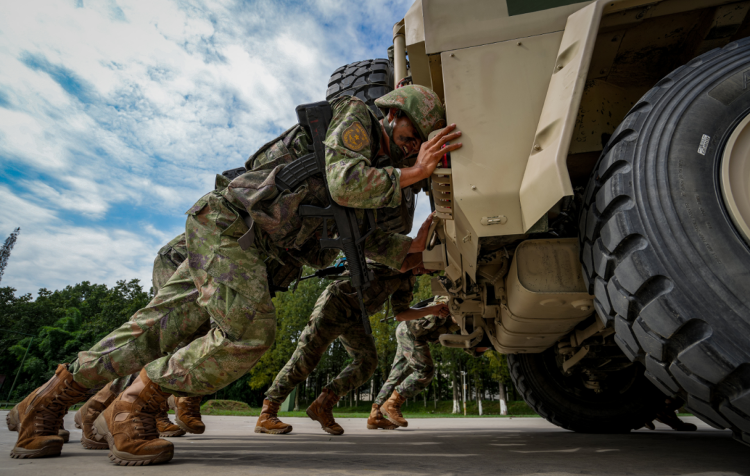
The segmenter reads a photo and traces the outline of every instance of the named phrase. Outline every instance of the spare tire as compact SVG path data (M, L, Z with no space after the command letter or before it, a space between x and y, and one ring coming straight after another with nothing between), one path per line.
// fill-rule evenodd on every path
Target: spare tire
M339 96L345 95L358 97L368 105L378 118L384 117L374 103L375 100L393 90L394 75L392 66L388 59L372 59L355 62L341 67L334 71L329 80L325 99L329 101Z
M696 58L664 78L633 107L608 143L586 189L580 225L581 258L589 291L594 294L599 317L616 329L616 342L629 358L644 363L647 377L666 394L680 396L695 415L716 428L731 428L736 438L750 445L750 241L747 232L750 195L750 99L750 39L744 39ZM732 173L741 179L731 188Z

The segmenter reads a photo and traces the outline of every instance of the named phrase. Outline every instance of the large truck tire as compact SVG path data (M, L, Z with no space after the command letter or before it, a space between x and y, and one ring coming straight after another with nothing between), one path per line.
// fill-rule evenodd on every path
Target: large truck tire
M616 330L616 342L629 358L644 363L646 376L667 395L682 397L690 411L715 428L730 428L737 439L750 445L750 254L747 206L750 202L750 115L750 39L745 39L701 55L664 78L632 108L605 148L586 189L580 225L581 258L586 281L601 319Z
M392 66L388 59L373 59L355 62L341 67L334 71L329 80L325 99L329 101L339 96L345 95L357 97L366 103L379 119L383 117L379 109L374 105L374 101L394 89L394 75Z
M559 427L582 433L626 433L654 420L658 411L664 408L665 398L657 388L653 386L645 376L643 367L638 364L632 364L622 369L609 373L605 379L603 388L597 392L585 386L585 374L578 368L570 375L563 375L553 347L544 352L536 354L508 354L509 372L515 386L527 404L541 416ZM613 345L611 350L619 352Z

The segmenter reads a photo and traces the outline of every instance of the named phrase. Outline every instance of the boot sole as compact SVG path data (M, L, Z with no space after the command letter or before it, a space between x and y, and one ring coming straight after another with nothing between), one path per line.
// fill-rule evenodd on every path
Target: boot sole
M205 427L199 431L190 428L175 415L175 423L183 430L188 433L197 434L203 434L205 430Z
M323 430L328 433L336 436L344 434L344 430L343 429L339 432L323 425L314 415L314 414L310 412L309 407L306 411L307 416L310 418L314 421L316 421L320 423Z
M92 439L90 439L82 435L81 438L81 444L84 448L94 450L104 450L109 449L109 444L105 441L99 441Z
M254 432L257 433L278 434L286 434L291 432L292 430L292 426L287 427L289 428L279 430L269 429L267 429L261 426L256 426Z
M186 434L185 430L181 429L172 431L164 432L159 432L159 436L162 437L180 437Z
M135 455L122 451L118 451L115 445L114 439L108 428L106 421L101 413L94 423L93 430L96 435L101 436L107 441L110 452L108 456L111 461L121 466L142 466L163 463L170 461L173 457L174 453L173 449L156 455Z
M376 425L367 424L367 429L374 430L382 429L385 430L394 430L399 427L396 425L395 425L392 427L380 427Z
M13 448L10 453L10 456L15 459L23 459L38 458L60 456L63 443L58 444L54 444L35 450L29 450L22 448Z

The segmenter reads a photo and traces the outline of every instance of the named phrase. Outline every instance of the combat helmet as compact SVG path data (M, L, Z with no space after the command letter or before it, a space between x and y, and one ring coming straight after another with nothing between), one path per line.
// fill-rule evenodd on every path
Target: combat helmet
M390 92L375 101L375 105L386 115L391 108L395 108L404 112L417 129L422 140L426 141L430 133L434 130L442 128L446 126L445 109L440 99L434 91L429 88L419 85L407 85Z

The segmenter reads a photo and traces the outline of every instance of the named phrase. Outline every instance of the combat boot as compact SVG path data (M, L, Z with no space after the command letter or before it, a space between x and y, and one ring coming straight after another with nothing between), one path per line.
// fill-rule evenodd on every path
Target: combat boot
M399 427L387 419L383 417L378 404L373 403L372 408L370 415L367 420L367 429L376 430L378 429L393 430Z
M393 423L401 427L408 427L408 421L403 416L401 412L401 407L404 403L406 399L400 395L395 389L391 396L381 407L382 413Z
M332 412L334 406L341 398L328 389L324 389L321 393L311 405L307 408L306 413L311 419L320 423L323 430L334 435L340 435L344 433L344 429L339 424L335 422Z
M201 421L200 404L202 397L182 397L170 396L169 401L169 407L175 410L175 423L182 429L187 432L195 434L202 434L205 430L205 424Z
M165 402L160 411L155 418L158 432L160 437L179 437L184 435L187 432L173 423L169 418L168 413L169 407L167 403Z
M6 416L6 421L7 427L9 431L18 431L19 418L18 409L18 404L16 404L8 413Z
M11 458L33 458L60 455L64 439L57 434L62 427L63 419L69 407L85 399L87 395L87 389L74 381L72 374L68 372L66 364L59 364L54 377L37 389L28 396L17 406L18 416L18 439L15 446L11 451Z
M62 438L64 443L68 443L69 441L70 436L70 432L63 427L62 423L58 431L58 435Z
M256 421L255 433L286 434L292 431L293 427L290 425L282 422L277 415L280 407L280 403L270 401L266 399L263 402L261 413L257 422Z
M82 430L81 441L82 446L87 449L104 450L108 449L108 444L102 437L95 433L93 426L95 421L98 417L114 400L118 396L110 389L112 383L108 384L93 396L81 407L75 415L74 419L76 426Z
M125 393L119 395L99 416L94 423L94 430L107 441L110 450L109 458L118 465L127 466L136 466L168 462L172 459L174 452L173 443L159 438L155 417L161 410L169 395L161 391L158 385L152 382L143 368L140 377L145 386L133 402L129 402L124 399Z
M6 416L6 423L9 431L18 431L19 417L18 408L18 404L10 410ZM58 436L62 437L65 444L69 441L70 433L62 426L58 431Z

